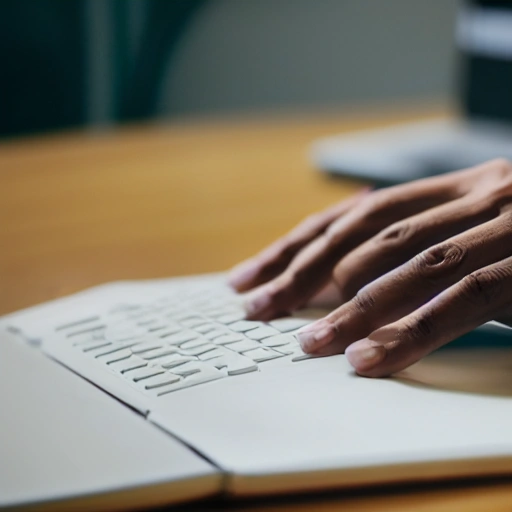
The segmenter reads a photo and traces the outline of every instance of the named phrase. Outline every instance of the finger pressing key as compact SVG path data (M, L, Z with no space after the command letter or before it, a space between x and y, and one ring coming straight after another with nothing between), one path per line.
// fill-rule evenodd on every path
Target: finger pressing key
M346 355L358 374L370 377L379 377L389 375L401 370L412 364L429 353L459 336L488 321L512 313L512 257L499 262L472 273L411 314L370 334L367 338L358 341L347 348Z
M364 287L354 298L321 320L307 326L299 331L298 337L305 352L314 352L328 344L333 344L338 352L342 352L353 342L366 336L373 331L407 315L427 302L440 293L472 272L510 256L512 251L507 242L509 236L506 227L510 220L509 216L504 215L465 232L425 251L405 264Z

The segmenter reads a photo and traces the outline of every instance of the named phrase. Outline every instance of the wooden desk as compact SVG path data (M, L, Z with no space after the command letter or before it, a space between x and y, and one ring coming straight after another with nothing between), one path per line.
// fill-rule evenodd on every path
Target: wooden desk
M106 281L188 274L226 269L259 249L292 226L304 216L357 190L361 185L354 182L330 180L314 172L307 160L307 148L313 138L338 131L381 125L438 112L418 110L392 114L363 112L342 115L291 116L287 118L186 122L145 126L98 134L77 133L4 142L0 148L0 314L5 313ZM278 500L230 505L234 510L406 511L512 510L512 484L502 481L347 493L296 500ZM226 505L202 504L186 510L222 510Z

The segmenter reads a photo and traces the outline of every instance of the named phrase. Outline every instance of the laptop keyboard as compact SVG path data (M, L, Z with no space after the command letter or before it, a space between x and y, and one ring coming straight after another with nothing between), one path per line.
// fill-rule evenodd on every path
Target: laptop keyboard
M296 363L312 357L303 353L293 333L312 320L292 317L283 318L268 322L246 321L240 297L223 284L208 287L179 288L149 304L133 304L117 305L105 313L82 318L56 327L54 332L85 357L136 386L140 390L155 396L160 396L196 385L227 377L231 377L258 371L261 365L280 359Z

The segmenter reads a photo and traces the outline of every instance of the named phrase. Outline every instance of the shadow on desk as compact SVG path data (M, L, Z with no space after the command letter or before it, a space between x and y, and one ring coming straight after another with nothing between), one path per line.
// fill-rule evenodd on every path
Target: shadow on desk
M217 498L179 506L153 509L153 512L219 512L223 511L244 512L399 512L419 511L424 512L436 511L451 512L461 509L454 506L461 497L470 501L473 506L463 509L467 512L483 511L504 512L509 510L506 499L512 481L511 477L491 477L454 480L394 485L379 486L314 493L252 498L248 500L239 499L228 500ZM378 504L377 508L372 507L372 502Z
M508 397L512 397L512 339L506 335L496 335L484 333L479 330L475 330L463 336L403 371L396 374L393 378L409 385L482 395Z
M394 378L399 380L405 384L474 394L508 397L512 397L512 353L511 349L487 349L445 350L432 355L424 360L397 374Z

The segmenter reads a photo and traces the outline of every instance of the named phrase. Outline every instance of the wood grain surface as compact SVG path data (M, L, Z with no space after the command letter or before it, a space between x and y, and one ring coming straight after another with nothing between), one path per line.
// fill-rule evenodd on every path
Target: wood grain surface
M158 277L224 270L266 245L307 215L360 189L363 183L328 178L312 169L307 153L311 140L324 135L440 114L440 109L430 107L286 115L261 115L248 118L188 120L123 128L99 133L77 132L5 141L0 146L0 315L107 281ZM297 499L292 497L232 504L205 503L186 507L186 510L351 511L512 511L512 483L503 480L440 485L346 492Z

